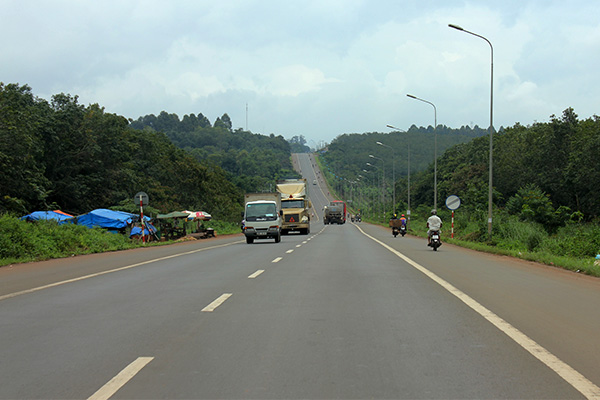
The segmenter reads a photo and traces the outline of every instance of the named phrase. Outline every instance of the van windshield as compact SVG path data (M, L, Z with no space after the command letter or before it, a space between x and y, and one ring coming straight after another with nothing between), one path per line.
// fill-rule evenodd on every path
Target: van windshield
M267 220L277 220L277 212L275 204L264 203L262 204L248 204L246 208L246 221Z

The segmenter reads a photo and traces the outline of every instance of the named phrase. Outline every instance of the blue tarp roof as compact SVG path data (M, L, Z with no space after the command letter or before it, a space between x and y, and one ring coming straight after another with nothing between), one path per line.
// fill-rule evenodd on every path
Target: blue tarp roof
M151 224L147 222L145 224L144 235L149 235L150 233L156 233L157 229ZM130 234L130 237L136 235L141 235L141 227L133 227ZM149 233L148 227L151 231Z
M64 214L51 211L37 211L24 216L19 219L28 221L49 220L55 220L60 223L64 223L67 219L68 220L74 217L72 216L68 216Z
M79 225L83 225L92 228L97 226L98 227L113 229L119 229L127 227L138 215L120 211L114 211L106 209L97 209L85 214L77 217L76 222Z

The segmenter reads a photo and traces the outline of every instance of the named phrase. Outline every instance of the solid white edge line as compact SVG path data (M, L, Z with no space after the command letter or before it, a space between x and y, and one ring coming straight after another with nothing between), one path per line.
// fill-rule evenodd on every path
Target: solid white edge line
M266 271L264 270L257 270L256 272L248 276L249 279L253 279L257 277L262 274L262 273Z
M225 302L228 298L232 296L232 293L225 293L201 310L203 312L212 312L218 307Z
M122 267L118 268L71 279L53 283L38 287L24 290L0 296L0 301L26 294L32 293L46 289L91 278L107 274L125 270L148 264L181 256L193 254L199 252L217 248L224 247L239 243L243 243L243 241L237 241L235 242L213 246L172 255L158 258Z
M139 357L125 368L118 374L97 391L93 395L88 398L88 400L106 400L113 396L116 392L135 376L138 372L154 359L154 357Z
M282 260L282 257L278 257L273 260L272 259L272 263L277 263Z
M358 225L354 225L361 231L361 233L390 251L421 272L455 296L499 329L514 341L547 366L556 373L588 399L600 399L600 388L580 373L557 357L513 326L466 294L432 272L386 244L364 232Z

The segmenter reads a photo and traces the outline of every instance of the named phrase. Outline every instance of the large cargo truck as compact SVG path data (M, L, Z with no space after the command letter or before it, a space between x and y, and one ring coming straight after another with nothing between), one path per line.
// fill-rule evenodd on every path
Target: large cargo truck
M279 243L281 239L282 212L281 207L281 202L279 193L247 193L245 196L245 204L243 216L244 222L243 230L247 243L251 244L257 239L274 239L275 243Z
M286 234L292 231L298 231L302 234L310 234L310 209L312 206L308 194L307 180L303 178L301 179L286 179L277 181L277 190L281 198L281 206L283 211L282 234Z
M331 201L329 205L324 207L324 224L331 224L335 223L340 224L344 224L346 221L346 206L345 202L341 201Z

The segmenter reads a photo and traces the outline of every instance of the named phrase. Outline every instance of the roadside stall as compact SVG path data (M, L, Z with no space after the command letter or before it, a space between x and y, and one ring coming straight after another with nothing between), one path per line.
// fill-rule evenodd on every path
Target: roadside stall
M20 219L30 222L42 220L51 220L55 221L59 224L63 224L68 222L74 218L74 216L63 212L59 210L55 210L53 211L36 211L22 217Z
M203 239L212 237L216 237L214 229L205 227L203 222L211 220L212 216L208 213L203 211L191 212L193 211L183 211L188 214L187 221L194 221L196 224L195 229L192 233L192 236Z
M158 234L161 240L175 240L180 238L186 236L186 224L189 214L188 212L176 212L178 211L165 214L158 214L156 218L156 222L158 229Z

